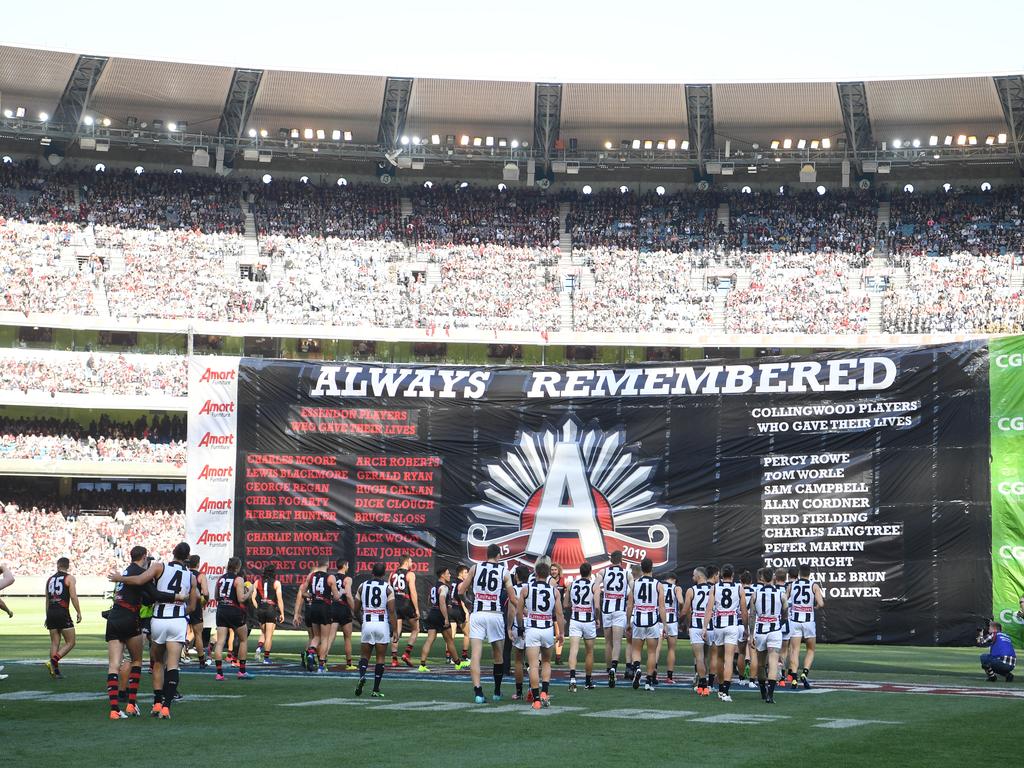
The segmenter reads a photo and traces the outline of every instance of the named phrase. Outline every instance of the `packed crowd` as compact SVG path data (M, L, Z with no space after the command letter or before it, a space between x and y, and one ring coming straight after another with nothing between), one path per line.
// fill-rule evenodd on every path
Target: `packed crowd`
M890 209L889 252L905 258L922 255L945 256L964 253L984 256L1024 252L1024 191L1019 187L1003 187L980 193L953 190L931 194L902 193L893 197Z
M946 257L924 257L911 259L907 284L888 293L883 304L882 325L885 332L926 333L943 331L1020 332L1024 329L1024 290L1010 285L1010 257L1006 255L970 255L962 253Z
M870 299L865 291L849 289L849 271L859 263L859 257L852 254L809 253L791 254L769 252L761 255L749 271L749 285L730 291L726 297L724 326L727 332L764 334L790 332L827 334L834 333L861 333L866 330L870 309Z
M85 425L73 420L42 417L0 417L0 459L66 460L116 462L167 463L182 466L186 461L186 433L184 420L181 416L155 415L150 419L143 416L133 422L119 422L104 414L97 420Z
M565 224L576 248L615 247L640 251L661 250L676 252L713 250L723 231L717 220L720 195L712 192L680 193L668 195L623 193L617 190L606 190L587 195L568 194L562 197L573 204Z
M399 195L398 190L377 184L330 185L318 186L297 181L280 180L268 185L256 185L251 196L257 228L260 236L274 235L292 238L317 237L369 240L375 239L390 240L398 238L401 229Z
M482 189L469 186L439 186L407 190L407 195L412 205L412 213L403 221L405 239L409 242L463 245L477 245L490 244L545 249L558 244L561 229L558 197L534 189Z
M185 532L184 494L168 492L145 494L108 492L90 493L78 492L64 498L39 499L35 494L27 496L4 495L0 500L0 540L3 544L3 556L15 574L30 576L44 576L51 573L58 558L64 556L70 558L72 571L75 575L101 577L124 566L129 548L139 541L145 541L155 556L166 557L177 543L183 540Z
M70 313L78 315L96 315L95 297L97 273L100 265L96 259L86 259L80 264L75 254L75 241L81 237L80 231L75 225L59 222L35 224L16 219L8 220L0 217L0 311L55 313Z
M29 393L34 392L49 393L52 397L58 394L157 395L184 397L187 391L187 367L185 358L150 355L127 356L107 353L22 352L17 354L7 353L0 354L0 391Z
M701 287L691 288L691 272L701 260L700 255L667 251L639 251L597 246L585 252L584 257L593 271L594 287L582 287L574 293L574 325L578 330L621 332L652 330L667 332L694 332L713 328L714 293Z

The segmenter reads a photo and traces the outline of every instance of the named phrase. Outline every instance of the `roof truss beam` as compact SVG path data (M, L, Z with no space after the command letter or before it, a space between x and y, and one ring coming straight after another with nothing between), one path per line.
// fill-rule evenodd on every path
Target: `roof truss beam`
M690 146L691 151L695 152L699 162L712 155L715 147L715 136L713 102L713 90L711 84L685 85L685 96Z
M1000 98L1008 133L1008 142L1016 157L1019 168L1024 169L1024 114L1024 76L1017 75L993 77Z
M59 124L77 134L93 93L108 61L108 57L81 55L78 59L66 85L52 119L52 123Z
M549 166L552 152L560 134L561 105L562 95L562 83L535 83L535 89L533 131L534 148L541 153L545 167Z
M386 82L383 102L380 115L378 135L378 143L387 150L395 150L398 146L406 125L414 80L411 78L389 77Z
M241 137L249 118L262 78L263 70L238 68L234 71L218 126L218 136L228 137L235 139Z
M862 80L850 82L837 82L837 89L842 111L847 145L855 160L864 154L874 151L874 142L865 84Z

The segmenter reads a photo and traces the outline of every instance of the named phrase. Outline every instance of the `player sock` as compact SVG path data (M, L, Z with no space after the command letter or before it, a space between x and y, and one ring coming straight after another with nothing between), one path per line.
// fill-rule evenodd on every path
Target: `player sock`
M179 670L175 669L173 670L167 670L165 673L164 698L164 707L169 709L175 698L179 681Z
M541 684L541 691L544 695L549 693L549 681L542 681Z
M118 698L118 676L115 672L107 675L107 691L109 703L111 711L118 711L119 707Z
M462 660L465 661L469 659L468 651L464 650L463 649L461 656Z
M768 680L766 685L769 699L773 697L774 693L777 683L778 682L773 679Z
M570 669L569 672L569 676L570 680L575 681L576 679L576 670L574 669Z
M516 695L521 698L523 694L523 683L518 681L515 685L516 691Z
M154 689L153 696L153 701L154 705L162 704L163 698L162 693L162 689Z
M656 668L652 674L651 673L651 678L652 684L656 684L657 683L658 675L657 669Z
M534 701L539 701L540 699L540 689L538 688L532 688L533 698Z
M271 655L269 651L265 651L264 653L264 657L265 661L269 662L271 659Z
M367 671L369 662L367 658L360 658L358 669L359 676L360 680L364 680L366 676Z
M483 697L483 691L482 686L474 686L473 691L474 689L474 695L478 697Z
M809 676L809 668L804 668L803 667L802 672L805 677Z
M414 646L411 644L407 644L405 650L405 655L411 655L412 651L414 650Z
M758 678L758 686L763 700L767 698L767 684L766 680Z
M60 657L59 653L51 656L51 663L53 667L54 673L59 672L59 662L61 657Z
M698 687L703 689L708 687L708 677L700 677L698 681Z
M670 681L674 680L674 673L671 669L666 672L666 679Z
M588 686L592 685L592 675L585 675L585 685Z
M385 668L384 664L377 663L379 664L375 664L373 692L379 692L379 691Z
M504 668L503 664L495 664L493 667L494 695L499 696L501 695L501 686L504 674Z
M223 675L223 664L222 660L218 659L215 662L216 671L218 675Z
M726 694L728 694L731 686L731 681L724 681L722 684L722 688Z
M132 705L136 703L141 674L141 665L133 665L130 669L128 684L128 703Z
M239 659L239 674L246 674L246 663L247 663L245 659Z

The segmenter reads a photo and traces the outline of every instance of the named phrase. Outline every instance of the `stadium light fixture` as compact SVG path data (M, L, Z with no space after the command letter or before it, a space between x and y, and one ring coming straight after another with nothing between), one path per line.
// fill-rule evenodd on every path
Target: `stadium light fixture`
M254 128L250 128L248 132L249 137L252 138L256 138L257 134L257 130Z
M510 145L511 149L516 149L520 146L520 142L516 139L512 139Z
M266 138L268 137L268 133L267 129L260 129L259 134L261 138Z
M777 150L781 147L781 142L778 140L772 140L770 146L772 150Z
M666 192L666 190L664 186L659 185L655 189L656 194L659 196L664 196Z
M938 160L940 159L940 155L937 151L932 155L933 159Z
M497 142L499 148L507 148L508 144L508 142L507 138L503 138L499 137Z
M341 131L337 129L332 130L331 139L334 141L341 141Z
M134 173L137 175L142 175L144 172L144 167L141 165L139 165L134 168Z
M634 150L639 150L641 147L641 140L639 139L633 139L631 143L631 148Z
M312 140L313 138L314 132L312 128L305 128L303 131L303 138L307 140Z
M906 193L911 194L914 192L914 188L913 184L908 183L903 187L903 191Z
M414 135L411 140L413 145L415 146L419 146L421 142L421 141L420 137Z
M469 183L467 181L464 181L460 182L459 187L461 189L465 189L469 187Z
M298 139L300 135L300 131L296 128L294 128L290 130L290 137L293 139Z
M424 182L423 186L427 189L431 189L433 186L433 182L429 180L428 180Z
M316 138L321 141L326 139L326 133L324 129L316 129Z
M677 145L677 140L673 138L674 139L668 139L666 143L667 149L671 151L676 149Z
M933 147L938 145L938 135L930 135L929 138L928 144Z
M481 147L483 143L483 139L480 137L473 137L472 145L475 147Z
M943 144L946 146L951 146L953 142L954 138L952 135L947 135L944 137Z
M802 138L797 141L797 149L801 150L805 149L806 145L806 140Z
M85 115L83 119L83 123L87 126L91 126L94 125L94 118L90 115Z
M17 118L21 118L25 117L26 111L25 107L20 106L16 108L15 115Z
M619 192L622 194L626 194L630 191L628 186L622 184L619 188Z
M971 146L976 146L978 142L977 136L971 135L969 136L968 137L968 144Z
M44 111L43 111L39 113L39 120L42 122L47 122L49 119L49 114Z
M431 144L436 146L441 144L441 138L439 134L431 134Z
M1002 144L1007 144L1007 133L999 133L997 136L997 143Z
M100 173L101 173L105 172L106 168L105 164L103 163L97 163L94 167L95 172Z
M680 145L680 149L684 151L685 151L689 149L689 141L687 140L683 140Z
M823 149L830 149L831 145L831 140L828 136L821 139L821 145Z
M348 182L346 178L344 177L339 177L336 182L337 186L342 187L347 186Z
M173 170L173 174L178 175L182 175L184 171L180 168L176 168Z
M312 152L314 153L318 153L319 151L319 147L315 146L314 145L311 149Z
M351 131L345 131L344 134L344 140L348 142L352 141L353 139L353 135Z
M592 186L588 184L589 185L584 185L582 188L582 192L584 195L588 195L592 194L593 188L592 190Z
M666 142L663 140L659 140L657 143L656 148L660 151L664 151L666 147Z
M607 150L611 150L613 147L613 143L610 141L605 140L604 144L604 148Z
M507 190L507 186L504 182L499 182L497 186L498 191L502 192Z
M921 145L921 140L918 138L914 138L911 143L913 148L919 148Z
M899 149L902 147L903 143L902 139L898 138L894 138L892 141L892 145L895 149Z
M3 113L5 118L9 119L13 118L14 113L13 112L13 111L9 109L5 109Z
M409 145L410 141L410 137L406 135L402 135L400 139L400 144L404 146L405 146Z
M172 133L177 131L178 127L176 123L172 121L172 122L168 123L168 131Z
M744 185L740 190L741 194L752 194L752 190L750 186L749 186Z
M942 185L943 192L949 193L950 192L952 188L952 184L948 182L947 182Z
M653 147L653 141L649 139L648 140L644 140L643 145L644 150L651 150Z
M988 135L985 140L985 144L988 146L993 146L995 143L995 136L991 135Z
M299 182L303 184L308 184L310 178L306 175L304 175L299 177Z
M986 192L991 191L992 187L990 182L984 181L980 186L981 192Z
M967 135L961 134L956 137L956 142L958 146L965 146L967 142Z
M815 139L811 140L810 147L811 150L818 150L820 144L819 140Z
M468 146L470 143L470 137L464 134L460 136L460 146Z
M111 124L111 119L108 117L104 117L101 122L104 127L109 127Z
M262 176L262 180L264 184L270 184L272 180L272 175L268 173Z
M494 145L494 137L492 136L486 136L485 139L485 145L488 147L493 147Z
M783 139L783 149L787 150L791 149L793 144L792 139L788 138Z
M827 188L823 185L819 185L816 187L816 191L819 196L824 196L827 192Z

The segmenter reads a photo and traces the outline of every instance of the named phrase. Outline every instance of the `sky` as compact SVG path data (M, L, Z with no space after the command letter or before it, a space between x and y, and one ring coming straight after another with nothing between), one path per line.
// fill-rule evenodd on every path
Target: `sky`
M75 52L261 68L378 75L562 82L632 82L671 83L869 79L1024 72L1024 47L1018 43L1024 24L1024 0L991 0L981 5L945 0L903 3L875 0L828 4L791 0L694 3L683 0L639 2L522 0L498 3L393 0L389 2L287 3L251 0L241 3L213 0L204 4L65 0L52 0L42 5L11 0L4 3L0 43Z

